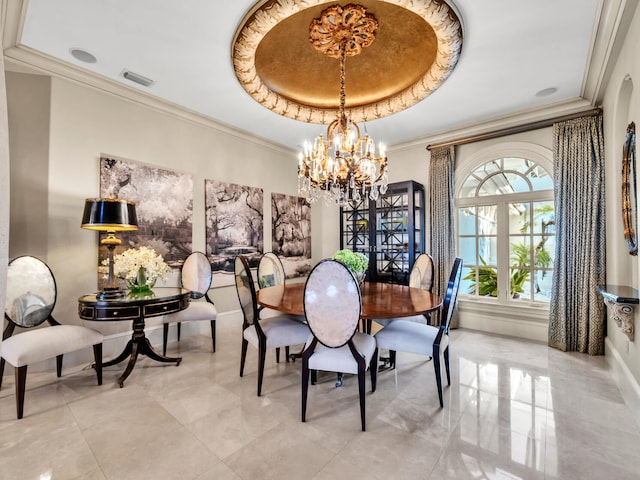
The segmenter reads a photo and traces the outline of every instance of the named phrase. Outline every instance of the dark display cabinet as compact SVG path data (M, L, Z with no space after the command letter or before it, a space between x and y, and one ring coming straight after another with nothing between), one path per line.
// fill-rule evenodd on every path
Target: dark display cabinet
M410 269L418 255L423 252L425 247L424 230L424 186L412 180L389 184L387 192L374 202L367 197L355 206L341 208L341 231L340 248L361 252L369 255L369 268L367 274L367 281L408 284Z

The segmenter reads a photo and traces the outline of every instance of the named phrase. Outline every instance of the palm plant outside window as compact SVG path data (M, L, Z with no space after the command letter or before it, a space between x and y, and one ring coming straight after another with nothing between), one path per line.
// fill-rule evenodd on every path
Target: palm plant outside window
M460 293L503 303L527 305L548 304L550 294L553 271L555 243L555 220L553 196L553 179L540 164L524 158L504 157L485 163L473 171L464 181L456 200L458 241L457 250L463 259L465 268Z

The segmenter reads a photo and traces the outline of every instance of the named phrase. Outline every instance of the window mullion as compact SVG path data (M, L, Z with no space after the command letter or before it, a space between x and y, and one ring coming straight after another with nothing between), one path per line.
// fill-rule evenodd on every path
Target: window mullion
M500 302L505 302L509 300L510 296L510 286L509 255L510 248L509 237L509 216L507 204L502 198L497 204L497 216L499 220L497 228L498 262L498 297Z

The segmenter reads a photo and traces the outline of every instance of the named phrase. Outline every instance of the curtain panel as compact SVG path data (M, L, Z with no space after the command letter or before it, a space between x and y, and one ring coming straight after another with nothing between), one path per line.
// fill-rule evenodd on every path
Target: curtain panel
M433 292L441 296L445 295L449 277L455 256L455 222L454 199L454 175L455 151L453 146L433 148L431 152L429 178L429 211L430 227L429 252L433 258L435 267ZM440 325L440 311L432 316L432 324ZM457 326L457 316L452 321L452 327Z
M605 284L605 217L604 148L602 119L602 115L571 120L554 124L553 135L556 226L556 244L554 273L549 316L549 346L565 351L576 351L593 355L603 354L606 312L603 300L598 292L598 284Z

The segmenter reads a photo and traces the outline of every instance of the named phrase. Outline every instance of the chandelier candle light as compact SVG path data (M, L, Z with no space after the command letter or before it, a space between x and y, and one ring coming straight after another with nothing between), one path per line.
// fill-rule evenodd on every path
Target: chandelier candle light
M345 111L346 56L356 56L374 41L378 22L374 16L366 12L366 7L350 4L343 7L335 5L324 10L319 18L314 19L310 26L310 40L314 48L325 55L340 60L340 100L338 117L328 125L326 139L321 134L311 143L305 143L304 151L299 154L298 173L298 191L309 203L313 203L323 196L328 203L334 203L343 206L349 203L356 204L368 195L373 202L386 192L388 183L387 160L384 147L381 143L377 149L374 141L366 132L362 138L359 126L350 120Z

